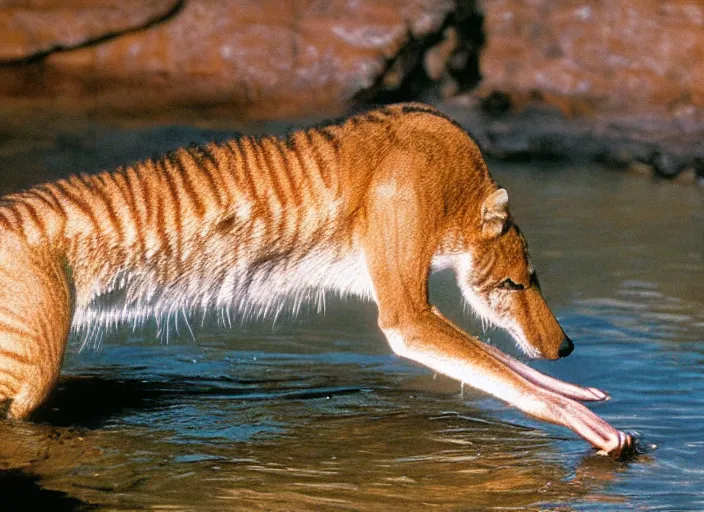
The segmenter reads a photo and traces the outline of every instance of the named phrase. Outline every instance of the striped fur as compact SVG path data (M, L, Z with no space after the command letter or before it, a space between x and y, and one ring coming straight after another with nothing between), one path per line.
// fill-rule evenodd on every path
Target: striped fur
M336 123L297 131L285 137L246 137L173 151L164 157L92 176L81 174L4 197L0 203L0 392L10 417L23 418L39 405L56 382L70 328L90 334L127 321L137 326L155 316L166 326L197 311L276 317L286 306L296 310L303 304L317 301L321 308L327 291L375 299L379 307L379 324L396 352L484 389L535 416L567 425L596 445L612 451L625 445L616 431L584 409L577 425L568 418L545 411L561 400L605 398L578 387L562 387L509 362L454 327L427 303L427 278L432 265L453 267L466 299L488 321L508 329L529 355L556 358L564 334L541 296L522 236L509 217L506 194L490 177L479 150L464 130L437 110L421 104L403 104L373 110Z

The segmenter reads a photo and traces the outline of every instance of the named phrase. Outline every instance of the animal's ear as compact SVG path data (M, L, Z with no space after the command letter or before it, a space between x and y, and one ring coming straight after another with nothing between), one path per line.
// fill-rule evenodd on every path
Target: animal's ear
M505 189L499 188L488 196L484 201L482 205L482 231L484 235L489 238L499 236L503 231L508 218L508 194Z

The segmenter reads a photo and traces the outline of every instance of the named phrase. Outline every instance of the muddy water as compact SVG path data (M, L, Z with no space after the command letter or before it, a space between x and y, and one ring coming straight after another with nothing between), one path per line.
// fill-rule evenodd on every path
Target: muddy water
M154 329L110 333L99 348L79 352L77 339L69 349L59 390L31 423L0 422L0 510L411 510L429 507L441 510L704 510L704 194L696 188L644 181L603 168L574 165L494 163L490 166L497 180L509 190L515 217L528 238L546 296L578 348L569 358L555 363L532 361L532 365L560 378L610 391L612 401L589 406L617 427L637 433L643 453L630 463L601 457L568 430L532 421L494 400L392 355L376 326L373 303L329 301L326 315L304 314L297 318L219 328L214 321L195 328L195 342L183 326L165 342L156 340ZM98 170L213 135L213 131L179 127L155 128L53 119L46 125L8 118L0 137L0 187L5 191L76 170ZM515 354L511 342L501 332L485 332L463 313L451 275L433 276L433 300L464 327Z

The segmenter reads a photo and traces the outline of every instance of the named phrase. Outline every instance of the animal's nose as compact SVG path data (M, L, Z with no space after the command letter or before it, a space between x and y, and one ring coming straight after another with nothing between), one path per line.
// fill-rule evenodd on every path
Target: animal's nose
M562 358L567 356L573 352L574 348L574 344L566 334L561 344L558 352L558 356Z

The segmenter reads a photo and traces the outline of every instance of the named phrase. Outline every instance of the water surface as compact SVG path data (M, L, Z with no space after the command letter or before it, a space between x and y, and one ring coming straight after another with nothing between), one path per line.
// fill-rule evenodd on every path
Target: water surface
M267 323L195 326L195 341L184 326L166 342L155 339L155 330L111 332L97 348L79 351L80 339L72 343L57 392L31 423L0 422L0 489L5 501L2 510L145 510L409 510L427 507L443 510L704 510L704 195L699 189L643 180L592 165L491 162L492 174L509 191L514 216L528 239L546 297L576 345L575 353L560 362L530 362L535 367L560 378L610 391L612 401L588 406L618 428L637 433L645 453L626 463L602 457L569 430L533 421L495 400L393 355L376 326L376 308L372 303L329 301L325 316L312 313ZM1 188L6 191L72 171L97 170L211 136L216 132L179 127L153 128L92 124L46 132L35 126L14 121L0 139ZM438 274L431 283L434 301L463 327L514 354L513 344L501 332L486 332L464 312L451 274Z

